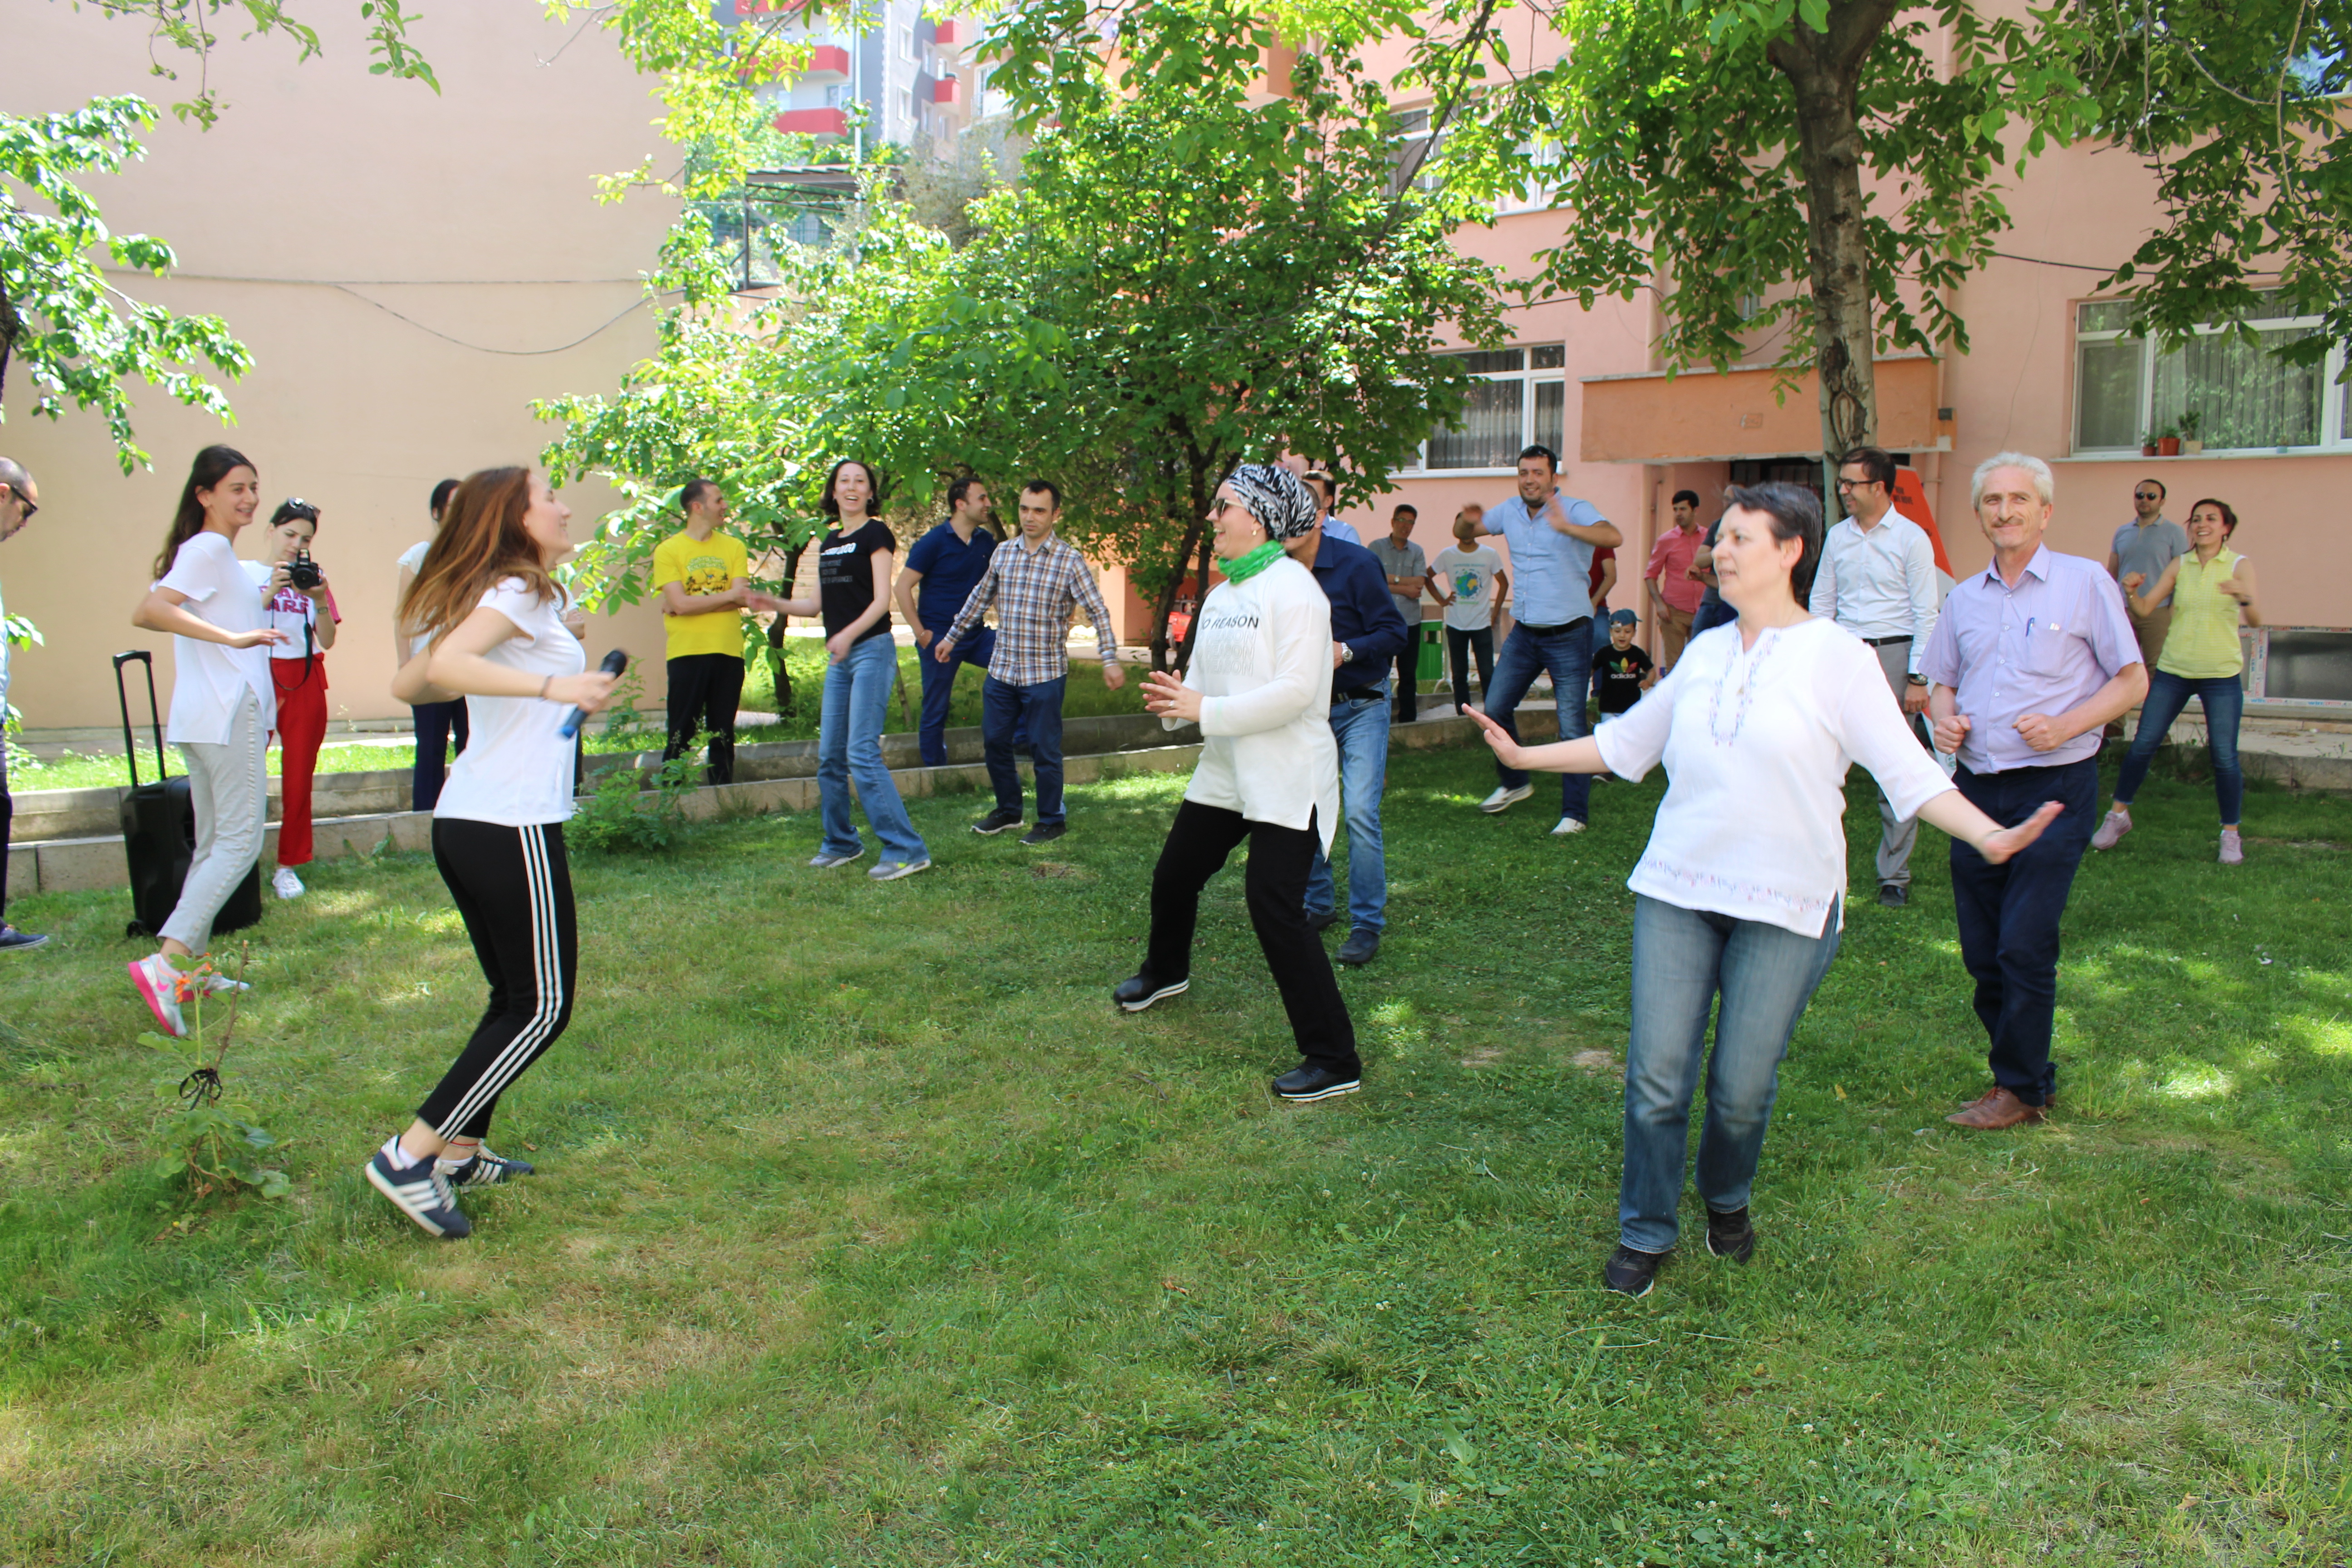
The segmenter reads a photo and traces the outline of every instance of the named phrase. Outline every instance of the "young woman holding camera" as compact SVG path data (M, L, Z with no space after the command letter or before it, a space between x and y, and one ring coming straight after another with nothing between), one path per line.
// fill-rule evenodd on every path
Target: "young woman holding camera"
M294 868L310 863L314 854L311 806L313 781L328 721L327 679L321 654L334 645L340 615L325 578L308 555L320 516L316 507L296 497L280 503L270 520L267 559L244 563L264 597L266 623L287 637L269 649L277 701L277 731L281 750L281 826L272 887L282 900L299 897L306 890Z
M259 857L267 816L266 744L275 719L276 699L268 650L287 635L267 625L261 593L236 553L234 540L253 519L260 494L255 465L234 448L215 445L197 454L154 571L157 580L131 618L138 628L174 635L176 668L166 738L183 752L195 821L196 843L177 904L160 931L160 952L128 965L131 978L166 1034L184 1034L172 959L205 953L215 918Z
M562 825L572 813L573 742L561 731L570 708L594 711L608 700L617 677L585 669L585 652L565 619L570 603L551 572L572 552L564 508L543 475L521 467L479 471L462 481L396 615L403 634L426 639L394 679L393 696L408 705L465 699L472 733L435 806L434 855L490 984L488 1006L456 1061L424 1101L409 1129L384 1142L366 1166L367 1180L428 1234L455 1239L470 1233L454 1190L530 1173L530 1165L498 1156L482 1142L502 1092L562 1035L571 1016L579 942Z

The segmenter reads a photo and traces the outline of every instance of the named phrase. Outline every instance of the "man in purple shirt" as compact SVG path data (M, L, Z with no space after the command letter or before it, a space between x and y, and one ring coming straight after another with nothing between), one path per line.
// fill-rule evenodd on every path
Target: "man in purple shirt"
M2141 700L2148 678L2118 588L2097 562L2048 551L2043 542L2053 508L2053 473L2038 458L2006 451L1986 460L1974 472L1971 502L1994 553L1990 568L1955 584L1921 659L1937 749L1958 758L1955 783L1967 799L2007 827L2053 800L2065 809L2034 845L2000 866L1953 840L1950 865L1962 958L1976 984L1974 1006L1990 1037L1994 1089L1947 1120L1971 1128L1998 1129L2043 1121L2056 1088L2050 1057L2061 921L2068 892L2097 818L2097 754L2102 727Z

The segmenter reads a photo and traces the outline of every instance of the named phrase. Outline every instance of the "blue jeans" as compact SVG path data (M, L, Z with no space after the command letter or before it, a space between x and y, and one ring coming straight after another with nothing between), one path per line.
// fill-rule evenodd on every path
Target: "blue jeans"
M955 680L960 668L967 663L985 672L992 659L997 633L992 628L976 626L957 647L949 663L942 664L933 657L938 638L946 635L948 625L926 626L934 635L933 646L917 649L921 685L921 707L918 733L919 752L924 766L944 766L947 761L944 735ZM1024 738L1016 733L1015 744Z
M986 764L999 810L1021 813L1023 797L1022 784L1014 760L1014 749L1024 731L1032 751L1040 826L1064 823L1063 702L1067 677L1022 687L985 677L982 685L982 731Z
M898 671L895 638L881 634L855 644L846 658L828 665L823 692L818 768L824 852L852 856L862 851L863 845L850 812L850 780L855 776L860 803L883 847L884 863L927 859L926 845L914 827L883 759L881 738Z
M1349 867L1349 910L1350 927L1383 931L1387 887L1381 816L1391 724L1385 681L1362 689L1362 695L1333 698L1328 719L1339 752L1343 812L1339 836L1348 846ZM1319 919L1335 909L1336 892L1332 867L1318 843L1310 867L1303 907L1309 917Z
M1769 923L1682 908L1637 894L1633 931L1631 1028L1624 1079L1624 1146L1620 1212L1622 1244L1647 1253L1670 1251L1678 1235L1677 1210L1687 1163L1689 1115L1711 1012L1719 997L1714 1050L1706 1064L1706 1108L1696 1163L1696 1187L1708 1208L1727 1212L1747 1207L1777 1090L1777 1071L1797 1024L1839 947L1838 911L1833 906L1823 935L1810 938Z
M1586 705L1591 677L1591 651L1590 618L1581 618L1542 637L1525 624L1516 625L1504 644L1484 710L1515 741L1518 740L1514 713L1539 672L1549 671L1553 686L1560 740L1577 739L1587 732ZM1563 816L1583 821L1589 818L1590 776L1582 773L1561 774L1561 808ZM1528 773L1496 764L1501 784L1514 789L1528 784Z
M1964 797L2002 826L2016 826L2049 800L2060 802L2065 810L2033 844L2001 865L1990 864L1972 847L1957 837L1950 842L1949 862L1961 955L1975 985L1973 1005L1990 1037L1989 1061L1995 1081L2029 1105L2045 1105L2055 1092L2056 1079L2051 1052L2063 913L2073 880L2098 819L2096 758L2089 757L2069 763L1978 774L1960 765L1953 781Z
M1591 633L1589 655L1588 700L1597 701L1600 690L1599 684L1601 673L1598 667L1599 655L1611 646L1608 613L1604 608L1597 608L1591 621Z
M2221 824L2232 827L2241 822L2244 781L2237 749L2244 694L2237 676L2197 679L2158 670L2152 671L2139 721L2127 753L2121 765L2115 797L2118 805L2127 805L2135 798L2155 753L2192 695L2200 700L2206 721L2210 756Z

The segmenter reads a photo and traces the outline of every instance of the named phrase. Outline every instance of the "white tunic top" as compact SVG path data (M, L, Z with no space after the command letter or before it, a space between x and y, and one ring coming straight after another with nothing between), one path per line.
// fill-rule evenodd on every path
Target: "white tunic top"
M1683 908L1774 924L1804 936L1822 936L1846 885L1843 783L1855 761L1869 770L1905 818L1954 785L1905 723L1874 650L1823 617L1811 617L1788 628L1765 630L1746 651L1736 622L1693 638L1669 675L1628 712L1598 731L1594 738L1612 772L1637 781L1663 760L1671 781L1650 839L1627 884L1633 890Z
M573 742L559 734L569 706L538 698L467 696L470 739L452 767L435 809L436 816L520 826L563 822L572 814ZM488 661L540 678L577 675L586 668L586 652L561 618L568 606L559 588L556 597L543 601L520 578L508 578L483 595L478 605L497 611L519 630L486 655Z
M172 743L224 744L228 742L232 719L242 693L250 690L258 701L260 728L265 732L275 727L276 697L268 646L236 649L212 641L174 635L175 671L166 734ZM185 595L181 607L220 630L235 633L258 631L266 626L263 597L225 535L204 531L180 544L171 568L157 584Z
M1308 569L1285 555L1243 583L1224 582L1212 590L1202 607L1193 656L1183 684L1204 694L1200 725L1205 744L1184 798L1240 813L1245 819L1303 830L1313 816L1327 855L1339 820L1339 766L1328 715L1333 671L1329 602Z

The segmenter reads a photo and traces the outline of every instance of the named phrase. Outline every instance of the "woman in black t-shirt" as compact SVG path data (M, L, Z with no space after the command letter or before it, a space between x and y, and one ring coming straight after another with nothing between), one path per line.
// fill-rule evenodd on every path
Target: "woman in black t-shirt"
M836 522L819 545L819 593L815 598L782 599L763 594L752 595L752 607L788 616L822 616L829 661L823 695L818 774L824 839L810 865L827 869L857 860L865 849L850 810L850 781L854 776L869 823L882 843L881 858L867 875L875 880L894 880L927 869L931 863L883 761L881 737L898 668L888 608L896 539L873 512L878 489L867 466L852 458L836 462L826 481L821 510Z

